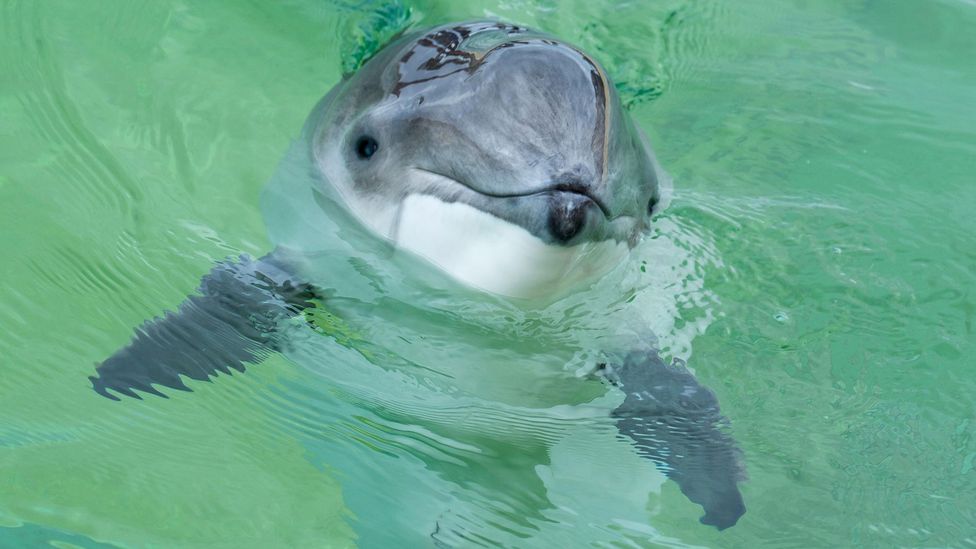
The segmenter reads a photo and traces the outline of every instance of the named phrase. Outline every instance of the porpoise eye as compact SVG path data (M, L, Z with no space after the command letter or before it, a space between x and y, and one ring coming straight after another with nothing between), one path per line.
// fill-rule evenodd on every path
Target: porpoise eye
M647 209L647 211L649 215L653 214L654 209L655 207L658 203L658 199L656 196L652 196L649 201Z
M360 159L369 159L374 155L378 148L378 143L372 136L362 136L356 140L355 146L356 152Z

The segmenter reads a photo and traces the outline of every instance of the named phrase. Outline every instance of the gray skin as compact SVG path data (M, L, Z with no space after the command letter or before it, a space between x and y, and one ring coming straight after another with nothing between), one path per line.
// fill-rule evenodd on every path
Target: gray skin
M360 217L397 203L410 193L428 193L447 201L460 201L522 227L546 243L561 246L611 239L633 244L646 229L659 198L657 167L650 149L626 113L602 68L590 57L570 45L532 31L496 22L475 22L440 27L396 40L329 93L310 114L303 133L323 184L334 183ZM139 399L139 391L165 396L154 385L190 391L182 377L205 381L221 372L241 371L278 347L277 325L326 299L313 286L298 279L284 256L273 252L261 259L221 263L203 278L198 295L189 296L177 311L143 324L130 344L101 363L91 381L96 392L118 401L117 393ZM732 526L746 510L737 484L744 476L740 453L730 435L714 394L699 383L681 364L667 365L653 352L633 351L618 364L601 364L599 375L626 394L624 402L612 413L621 434L676 482L687 497L705 509L701 522L723 529Z
M633 244L648 227L653 207L660 201L657 169L652 152L626 112L602 67L585 53L561 41L523 28L492 22L476 22L437 28L403 38L391 44L324 99L308 121L313 154L320 170L354 199L370 201L371 207L397 204L409 193L431 194L449 202L460 201L522 227L545 242L563 245L611 239ZM366 158L357 144L376 143L375 154Z

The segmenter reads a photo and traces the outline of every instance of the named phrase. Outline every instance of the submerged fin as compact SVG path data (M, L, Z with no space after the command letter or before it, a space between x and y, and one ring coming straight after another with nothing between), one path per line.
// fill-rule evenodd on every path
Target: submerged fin
M699 520L720 530L733 526L746 510L737 482L746 479L740 451L732 437L726 431L729 422L721 413L714 393L700 384L682 364L668 365L653 351L630 353L620 366L603 366L601 375L627 393L624 402L612 412L621 433L633 440L639 453L655 462L666 475L677 483L682 492L692 501L702 506L706 514Z
M243 373L246 363L258 362L264 354L274 349L274 334L280 321L301 313L304 309L314 306L312 300L318 297L312 286L293 282L283 263L270 254L257 261L243 255L235 262L222 262L203 278L197 294L189 297L174 311L147 322L138 328L130 344L117 352L96 367L96 375L89 378L95 391L109 399L120 400L114 393L136 398L142 398L135 390L165 397L154 385L158 385L182 391L191 391L181 377L205 381L219 373L232 374L232 369Z

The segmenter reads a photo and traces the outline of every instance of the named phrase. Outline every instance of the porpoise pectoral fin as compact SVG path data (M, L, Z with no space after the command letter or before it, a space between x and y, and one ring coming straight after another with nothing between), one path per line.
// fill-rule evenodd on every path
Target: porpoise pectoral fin
M274 348L274 334L278 323L314 305L311 300L318 296L310 285L293 282L285 267L272 253L257 261L244 256L235 262L222 262L203 278L197 295L190 296L175 311L147 322L137 330L129 345L118 351L96 367L96 376L89 377L96 392L113 400L120 399L109 391L141 399L136 390L164 396L153 384L189 392L181 376L197 380L207 380L220 372L231 374L231 369L244 372L244 362L258 362L263 354Z
M686 497L703 507L705 514L700 520L721 530L733 526L746 510L737 483L745 478L740 451L732 437L724 430L729 421L722 416L714 393L701 385L683 365L668 365L653 351L631 352L619 366L601 365L601 375L626 393L625 401L612 412L620 432L633 440L640 454L654 461L667 476L676 482Z

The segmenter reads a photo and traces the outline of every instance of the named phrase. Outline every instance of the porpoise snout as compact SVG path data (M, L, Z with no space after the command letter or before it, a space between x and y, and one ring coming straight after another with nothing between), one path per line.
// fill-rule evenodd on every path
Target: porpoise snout
M589 218L594 215L600 215L600 208L592 198L584 194L567 191L555 191L550 194L549 205L548 228L554 240L562 244L568 244L585 230L588 224L592 223Z

